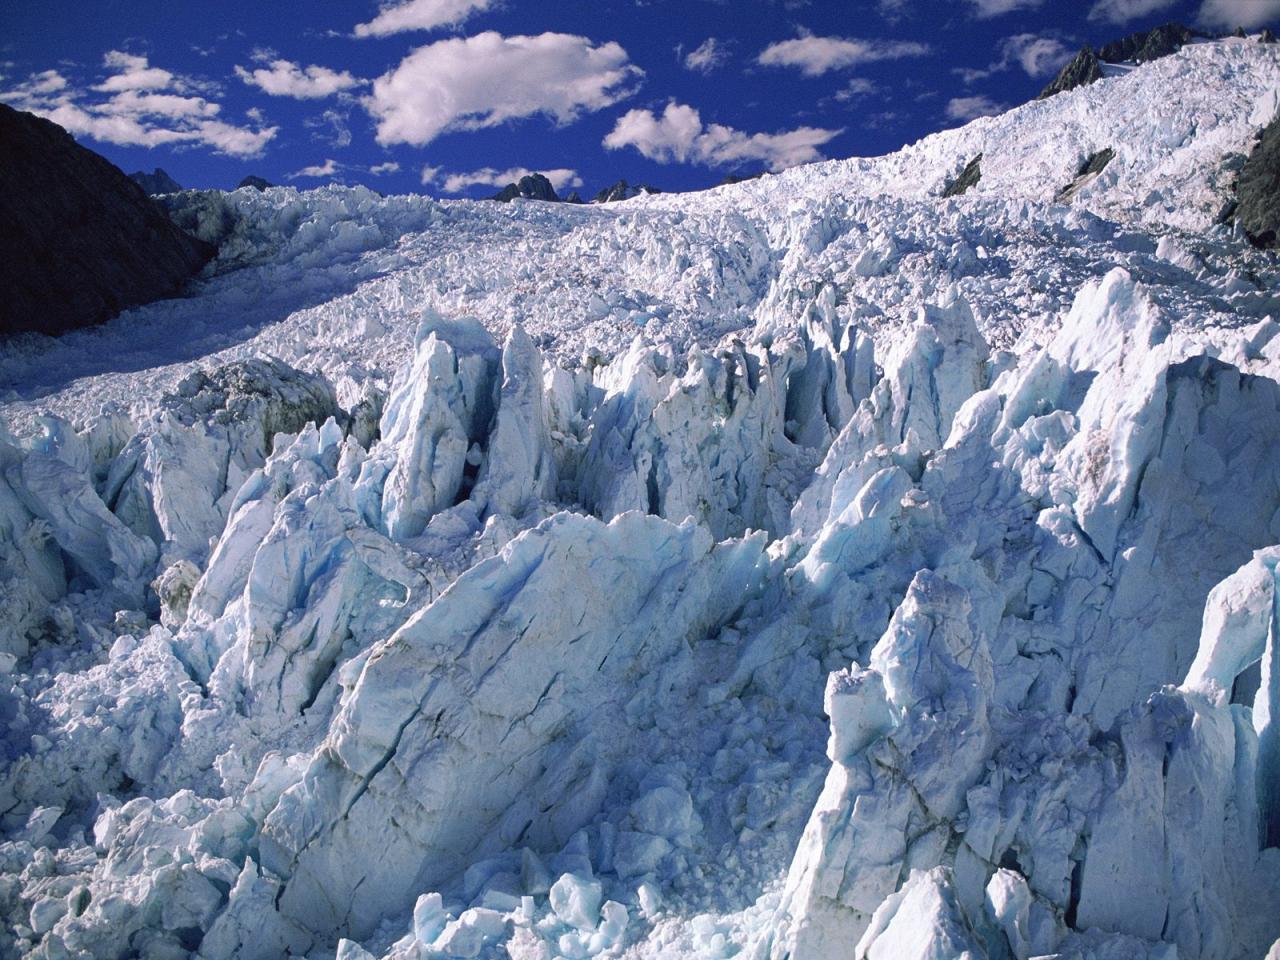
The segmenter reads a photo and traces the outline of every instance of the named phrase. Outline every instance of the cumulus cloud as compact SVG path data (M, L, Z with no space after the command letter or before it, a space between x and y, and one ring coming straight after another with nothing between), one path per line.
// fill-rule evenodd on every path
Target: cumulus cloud
M976 15L981 19L991 18L1017 11L1035 9L1043 5L1044 0L969 0L975 9Z
M320 99L361 86L364 82L346 71L337 71L318 65L303 67L296 63L283 59L274 59L265 67L249 70L237 65L234 72L245 83L259 88L269 95L303 99Z
M989 97L984 95L969 96L952 98L948 103L946 109L946 116L951 120L967 122L980 117L996 115L1008 109L1007 105L996 102Z
M256 127L239 126L221 118L222 104L195 93L214 91L218 87L150 65L146 57L113 50L104 56L103 65L109 72L105 79L90 85L77 85L57 70L45 70L0 93L0 99L15 107L50 119L74 135L123 146L205 146L219 153L245 158L258 156L279 130L256 119Z
M372 166L369 170L370 174L377 175L382 175L395 173L400 170L400 163L393 161L390 161Z
M310 178L320 178L331 177L337 174L342 167L333 159L326 159L323 164L308 166L288 175L287 179Z
M1088 14L1088 19L1119 25L1176 6L1178 0L1096 0ZM1248 0L1252 4L1257 0Z
M354 31L355 37L376 37L411 31L430 30L446 26L457 26L473 16L494 6L494 0L408 0L404 2L385 5L373 20L356 26Z
M438 166L423 169L423 184L440 181L442 190L447 193L460 193L474 186L504 187L534 173L540 173L550 181L554 189L559 192L566 188L582 187L583 182L576 170L561 168L535 171L522 167L499 170L489 167L465 173L443 174Z
M1199 21L1204 25L1229 30L1239 26L1249 29L1257 28L1280 20L1280 0L1204 0L1199 12Z
M807 76L818 76L828 72L870 62L925 55L930 51L926 44L909 41L880 41L806 35L769 45L756 59L759 64L767 66L796 67Z
M378 79L364 105L377 120L377 140L382 144L409 143L422 146L449 130L472 130L496 126L510 120L543 114L568 124L584 111L595 111L609 106L630 95L642 71L630 63L626 51L614 41L597 45L585 37L554 33L531 36L505 36L488 31L471 37L443 40L415 50L394 69Z
M695 49L684 55L682 61L686 69L693 71L709 74L724 64L729 57L727 44L711 36Z
M610 151L631 146L649 159L662 163L694 163L710 167L730 167L752 162L763 163L775 171L823 158L819 148L844 131L807 127L775 134L750 134L719 124L704 125L696 108L671 101L659 117L649 110L633 109L620 118L602 143Z

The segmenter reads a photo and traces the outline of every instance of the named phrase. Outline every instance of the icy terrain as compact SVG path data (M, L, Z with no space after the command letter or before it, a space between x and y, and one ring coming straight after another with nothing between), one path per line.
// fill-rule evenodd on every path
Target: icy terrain
M132 311L100 330L0 347L8 432L0 432L0 914L0 955L44 957L635 958L1262 960L1280 934L1280 589L1280 265L1217 222L1255 135L1280 108L1280 50L1245 39L1203 44L1090 86L935 136L886 158L826 163L694 196L647 196L610 206L444 202L341 189L182 195L176 213L223 249L194 296ZM954 200L940 194L980 156L978 185Z

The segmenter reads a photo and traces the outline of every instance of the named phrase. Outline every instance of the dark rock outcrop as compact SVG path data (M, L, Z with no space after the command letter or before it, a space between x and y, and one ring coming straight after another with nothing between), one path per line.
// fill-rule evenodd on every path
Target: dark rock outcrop
M576 204L582 204L585 202L577 191L572 191L564 200L565 203Z
M746 182L761 178L765 175L765 171L759 171L754 173L742 175L732 174L726 175L720 182L718 186L732 185L737 183Z
M548 202L559 202L560 199L550 181L543 174L535 173L523 177L516 183L509 184L500 192L492 198L499 202L510 202L518 198L536 200Z
M261 192L274 186L273 184L261 177L254 175L249 175L242 179L237 185L236 189L247 188L251 188Z
M139 171L129 175L130 179L139 184L146 193L151 196L157 196L180 192L184 188L162 169L157 167L152 174Z
M139 185L104 158L77 144L65 130L49 121L0 104L0 252L0 335L31 331L53 334L102 322L126 308L172 295L214 255L215 249L183 233Z
M1207 35L1177 23L1168 23L1144 32L1135 33L1105 46L1098 51L1098 55L1103 62L1114 63L1127 62L1146 63L1175 53L1187 44L1198 38L1206 38Z
M1255 246L1274 249L1280 246L1280 117L1276 117L1264 130L1236 180L1234 219Z
M1038 95L1037 99L1042 100L1063 92L1093 83L1103 77L1101 62L1091 47L1085 46Z
M1069 203L1078 194L1082 187L1102 172L1115 157L1115 152L1112 148L1108 147L1091 155L1082 162L1073 181L1061 189L1055 197L1055 203Z
M1181 24L1169 23L1150 30L1135 33L1101 47L1096 53L1088 45L1069 63L1058 74L1036 99L1045 99L1056 94L1095 82L1103 77L1102 64L1128 62L1145 63L1174 53L1193 40L1207 36Z
M1273 44L1277 42L1276 35L1268 28L1264 28L1259 37L1259 42L1266 44Z
M624 178L613 185L598 192L592 202L598 204L615 202L629 199L644 194L656 194L662 191L648 185L630 185Z
M943 198L956 197L962 195L980 182L981 178L981 161L984 155L980 154L967 163L960 175L954 180L947 184L942 193Z

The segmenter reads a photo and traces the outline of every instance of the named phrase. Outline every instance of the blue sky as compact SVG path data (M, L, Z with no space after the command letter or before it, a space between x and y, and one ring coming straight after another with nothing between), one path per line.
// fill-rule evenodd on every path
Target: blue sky
M563 193L576 188L587 197L621 178L674 191L710 186L729 174L781 168L815 159L884 153L932 132L1029 99L1076 49L1173 19L1212 30L1280 21L1280 0L577 0L217 0L6 0L0 12L0 101L49 116L127 171L162 167L186 187L230 187L249 173L305 188L327 182L363 183L384 192L424 192L439 196L487 196L521 170L546 171Z

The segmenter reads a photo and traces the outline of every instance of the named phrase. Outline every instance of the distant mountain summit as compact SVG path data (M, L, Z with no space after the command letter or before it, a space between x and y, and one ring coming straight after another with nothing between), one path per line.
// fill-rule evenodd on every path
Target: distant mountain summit
M0 249L0 335L30 331L52 334L105 321L126 308L171 296L214 255L216 249L183 233L137 183L104 158L76 143L64 129L45 119L0 104Z
M522 177L518 182L509 184L500 192L492 198L499 202L510 202L516 199L528 199L549 202L560 202L561 198L557 194L549 179L541 174L535 173Z
M157 167L151 174L141 171L130 174L129 178L139 185L150 196L156 196L179 192L184 188L166 172L161 168Z
M1173 54L1194 40L1208 38L1208 35L1177 23L1168 23L1152 29L1135 33L1106 45L1095 52L1087 45L1066 65L1036 98L1042 100L1054 95L1092 83L1103 78L1102 63L1144 63Z
M275 185L261 177L254 175L249 175L242 179L237 185L236 189L246 188L246 187L254 189L258 191L264 191Z

